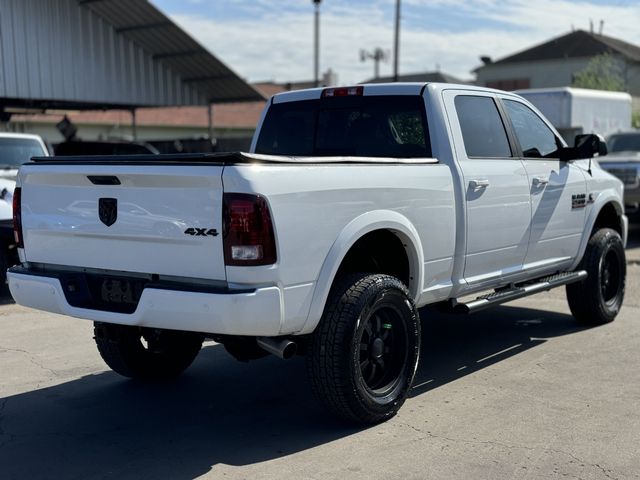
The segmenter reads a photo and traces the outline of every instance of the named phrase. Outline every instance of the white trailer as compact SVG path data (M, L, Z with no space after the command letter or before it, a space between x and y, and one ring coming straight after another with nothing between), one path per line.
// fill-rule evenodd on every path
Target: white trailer
M581 134L596 133L606 137L614 133L630 130L631 126L632 98L628 93L565 87L521 90L515 92L528 100L547 117L565 139L569 145L573 144L575 135Z

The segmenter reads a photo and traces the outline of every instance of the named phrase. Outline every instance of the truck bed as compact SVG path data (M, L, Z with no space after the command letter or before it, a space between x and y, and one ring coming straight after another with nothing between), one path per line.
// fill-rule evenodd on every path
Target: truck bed
M438 163L438 159L430 158L398 158L376 157L324 156L302 157L258 154L243 152L221 152L219 153L167 154L157 155L75 156L33 157L31 163L48 165L55 164L65 164L69 165L80 164L103 165L140 165L144 164L167 165L228 165L257 163L262 164L399 164L425 164Z

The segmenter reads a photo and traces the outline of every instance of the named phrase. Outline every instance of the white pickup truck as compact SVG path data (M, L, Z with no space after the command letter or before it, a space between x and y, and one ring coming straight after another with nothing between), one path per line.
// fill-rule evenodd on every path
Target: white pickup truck
M165 379L178 375L193 362L205 337L214 339L241 361L270 352L287 359L297 352L306 355L310 382L319 399L337 415L360 422L378 422L395 414L409 393L420 353L420 322L417 308L432 303L464 314L565 284L570 308L577 321L600 324L614 320L624 296L627 220L623 211L622 182L603 171L588 157L606 153L606 145L595 135L580 136L575 147L567 147L553 127L527 102L515 94L469 86L430 83L373 85L295 91L276 95L268 103L249 152L212 155L36 158L20 169L14 201L15 229L22 265L8 270L10 289L18 304L94 321L96 346L107 364L118 373L138 379Z

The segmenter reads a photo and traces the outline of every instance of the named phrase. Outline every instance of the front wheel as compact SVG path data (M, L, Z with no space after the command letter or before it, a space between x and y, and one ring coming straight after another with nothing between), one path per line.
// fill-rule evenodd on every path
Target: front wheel
M326 407L343 418L361 423L376 423L392 417L406 400L417 368L420 348L420 324L418 312L405 286L397 278L378 274L372 275L358 274L344 277L333 287L321 320L312 337L307 356L307 368L314 393Z
M144 328L95 322L94 327L95 340L99 353L107 365L114 371L124 376L136 379L150 381L161 381L175 378L191 365L202 347L203 335L191 332Z
M621 308L624 296L626 275L626 263L624 247L620 235L613 229L605 228L596 231L589 240L584 256L578 269L586 269L588 276L582 281L567 285L566 292L570 309L574 317L582 323L595 325L608 323L614 320Z

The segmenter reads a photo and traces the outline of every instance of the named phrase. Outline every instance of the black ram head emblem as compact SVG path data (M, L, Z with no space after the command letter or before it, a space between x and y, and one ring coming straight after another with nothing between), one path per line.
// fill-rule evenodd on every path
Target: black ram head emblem
M113 198L99 198L99 207L98 211L101 222L107 226L111 226L116 222L117 218L117 199Z

